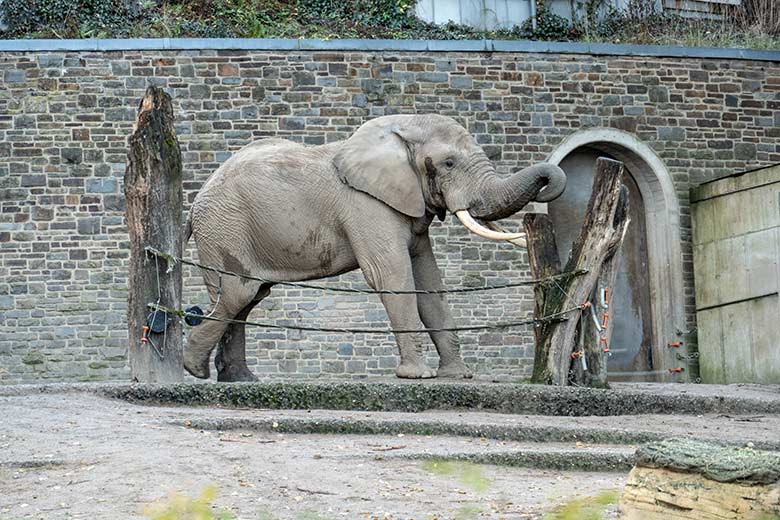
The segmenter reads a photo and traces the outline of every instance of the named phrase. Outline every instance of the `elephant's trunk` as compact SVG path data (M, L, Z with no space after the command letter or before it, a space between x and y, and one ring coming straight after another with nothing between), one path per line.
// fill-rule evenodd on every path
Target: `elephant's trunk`
M547 163L540 163L522 170L508 177L502 177L496 174L494 170L489 172L484 176L478 197L473 201L468 209L470 214L476 218L489 221L498 220L510 216L519 211L532 201L543 202L548 202L558 197L564 191L566 183L566 177L564 173L558 166Z

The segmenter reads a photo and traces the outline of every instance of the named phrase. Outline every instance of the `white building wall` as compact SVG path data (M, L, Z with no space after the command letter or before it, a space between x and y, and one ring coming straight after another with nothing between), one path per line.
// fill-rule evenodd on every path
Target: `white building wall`
M485 30L493 30L499 28L508 28L521 24L531 17L531 0L418 0L416 7L417 14L420 18L439 24L444 24L451 21L476 27ZM664 10L687 17L708 18L717 18L721 16L726 5L740 5L742 0L656 0L656 11ZM552 0L545 3L553 13L571 20L572 16L572 0ZM629 0L609 0L610 5L619 10L627 10Z
M419 0L416 7L417 15L422 19L440 24L452 21L480 28L484 30L493 30L499 28L510 28L515 25L520 25L531 16L531 0Z

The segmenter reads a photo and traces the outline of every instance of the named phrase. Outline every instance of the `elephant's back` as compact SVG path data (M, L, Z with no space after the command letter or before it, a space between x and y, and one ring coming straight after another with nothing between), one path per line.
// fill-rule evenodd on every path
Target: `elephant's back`
M252 142L237 151L208 178L197 195L195 203L202 202L218 193L223 196L224 191L247 190L254 192L258 189L266 190L288 186L292 188L299 187L313 181L318 182L336 180L329 157L332 153L324 146L311 147L281 138L267 138Z
M300 153L308 148L304 145L296 142L281 138L263 138L249 143L237 151L232 157L238 157L251 156L255 153L261 153L265 155L271 155L282 152L287 152Z
M272 174L281 171L295 170L300 167L305 156L309 156L309 148L302 144L279 138L269 138L258 140L250 143L236 152L215 172L215 176L219 173L227 179L250 175L260 176Z
M246 269L258 275L267 277L306 278L323 276L354 268L350 247L342 229L344 196L350 189L339 181L331 161L333 145L311 147L280 139L264 139L250 144L238 151L213 174L200 190L191 209L193 231L200 255L217 259L223 257L218 251L231 251L233 256L244 259Z
M252 181L257 178L262 182L272 181L283 184L288 183L298 184L302 180L316 178L331 177L336 178L332 171L332 166L330 158L332 155L331 146L310 146L280 138L268 138L252 142L235 153L215 174L220 173L228 181Z

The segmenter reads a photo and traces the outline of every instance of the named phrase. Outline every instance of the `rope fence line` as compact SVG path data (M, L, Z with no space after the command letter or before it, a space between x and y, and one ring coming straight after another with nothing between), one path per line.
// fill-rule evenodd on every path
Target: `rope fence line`
M146 304L154 313L161 312L168 316L174 316L242 325L254 326L268 329L361 334L403 334L502 330L557 321L566 321L568 314L583 310L587 304L574 306L546 316L517 321L501 322L486 325L409 329L396 329L384 327L361 328L339 327L327 327L247 321L214 316L213 311L206 315L171 308L161 305L159 301ZM148 245L145 250L148 255L153 256L156 262L162 257L170 266L177 262L220 274L220 295L222 275L265 283L334 292L358 294L386 294L390 295L468 293L536 285L548 283L553 284L565 293L557 280L586 274L588 270L578 270L533 280L479 287L472 287L432 290L380 290L329 286L297 282L278 281L239 273L210 266L165 253Z
M178 262L220 274L265 283L308 289L313 289L333 292L365 294L385 294L392 295L415 294L443 294L466 293L513 288L525 286L534 286L540 284L553 282L557 284L556 280L586 274L588 270L577 270L539 279L480 287L468 287L434 290L380 290L342 287L333 287L317 284L312 284L299 282L279 281L237 273L232 271L217 268L191 261L165 253L148 245L145 249L149 255L163 258L169 262Z
M320 327L257 322L238 320L191 313L181 309L174 309L155 303L148 303L148 308L173 316L196 318L211 321L219 321L232 324L247 325L273 329L285 329L320 332L374 334L401 334L468 331L500 330L555 321L566 321L565 315L583 309L582 305L566 309L543 317L520 321L500 322L489 325L454 327L409 329L371 328Z

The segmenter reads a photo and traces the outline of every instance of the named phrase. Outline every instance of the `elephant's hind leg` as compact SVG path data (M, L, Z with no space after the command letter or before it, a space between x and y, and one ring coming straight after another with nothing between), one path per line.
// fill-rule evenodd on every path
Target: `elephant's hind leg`
M218 344L215 364L218 374L216 379L220 382L257 381L257 377L247 367L245 346L246 342L246 324L232 323L227 328ZM270 285L263 285L253 300L247 305L233 318L237 321L246 321L250 313L259 302L270 294Z
M219 298L215 293L210 296L215 303L212 315L215 320L205 319L201 325L194 327L187 340L183 358L184 368L192 375L198 378L206 379L210 376L209 363L210 354L231 324L220 319L233 319L248 304L253 300L258 291L259 283L245 284L238 280L224 281ZM210 289L218 285L212 282L207 284Z
M209 360L211 352L218 341L223 335L228 327L228 323L206 319L189 334L183 356L183 363L185 370L195 377L203 379L207 379L210 375L209 364ZM218 308L213 312L212 317L217 319L230 317L223 311Z

